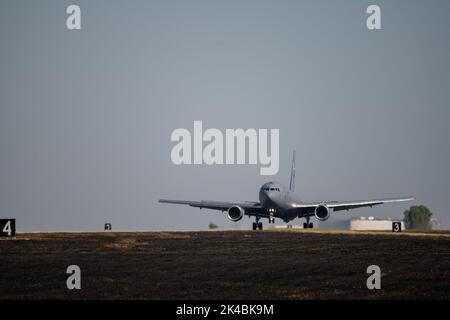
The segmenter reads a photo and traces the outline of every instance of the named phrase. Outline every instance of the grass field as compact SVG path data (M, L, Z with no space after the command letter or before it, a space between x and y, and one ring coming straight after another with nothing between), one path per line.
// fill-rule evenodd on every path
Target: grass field
M0 243L0 299L236 299L450 299L450 233L408 233L394 234L386 232L357 232L326 230L278 230L257 232L247 231L115 233L36 233L20 234L14 239L1 238ZM66 268L73 264L81 267L82 289L69 291L66 286ZM381 268L381 290L367 290L367 266L376 264Z

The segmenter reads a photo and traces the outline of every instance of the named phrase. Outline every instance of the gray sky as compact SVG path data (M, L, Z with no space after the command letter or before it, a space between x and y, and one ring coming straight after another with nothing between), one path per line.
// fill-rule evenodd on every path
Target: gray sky
M450 226L448 202L450 194L449 153L450 85L449 1L222 1L33 1L9 0L0 2L0 217L16 217L19 230L97 230L110 221L114 229L133 230L176 230L205 229L211 221L223 228L247 228L252 220L246 219L236 224L229 222L224 214L212 211L158 204L157 198L230 200L256 200L260 184L272 180L288 184L292 148L297 150L297 190L305 200L351 200L414 195L420 204L427 205L446 228ZM175 166L170 159L170 135L175 128L193 129L193 120L202 120L205 128L280 128L280 172L275 177L260 176L258 166ZM355 216L400 217L409 203L336 213L334 220ZM381 6L383 30L369 31L366 27L366 7L373 2ZM66 6L79 3L82 11L82 31L66 30Z

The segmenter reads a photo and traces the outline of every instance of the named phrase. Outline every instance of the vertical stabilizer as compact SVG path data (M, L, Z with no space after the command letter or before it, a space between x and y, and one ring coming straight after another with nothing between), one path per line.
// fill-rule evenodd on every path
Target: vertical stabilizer
M289 188L291 192L293 192L295 188L295 160L296 152L294 149L293 154L292 166L291 170L290 181Z

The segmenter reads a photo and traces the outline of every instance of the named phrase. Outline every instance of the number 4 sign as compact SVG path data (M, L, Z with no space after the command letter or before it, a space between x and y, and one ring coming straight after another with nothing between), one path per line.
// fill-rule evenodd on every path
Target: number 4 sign
M0 219L0 237L13 237L17 234L16 233L15 219Z

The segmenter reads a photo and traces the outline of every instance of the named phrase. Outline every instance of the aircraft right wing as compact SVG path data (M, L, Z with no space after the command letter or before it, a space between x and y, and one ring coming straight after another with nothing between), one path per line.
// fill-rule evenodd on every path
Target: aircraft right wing
M406 198L379 199L369 200L343 201L342 202L334 201L326 202L308 203L292 204L293 210L297 211L299 217L303 217L310 216L314 215L315 209L319 206L323 205L330 209L333 209L333 211L349 210L364 207L372 207L376 205L380 205L386 203L398 202L411 201L415 199L411 197Z
M204 208L214 210L219 210L223 212L234 206L238 206L244 209L246 215L263 217L267 217L269 216L262 207L259 202L255 202L247 201L243 203L239 203L225 202L205 200L197 201L173 200L163 199L159 199L159 202L162 203L177 204L188 205L192 207L196 207L201 209Z

